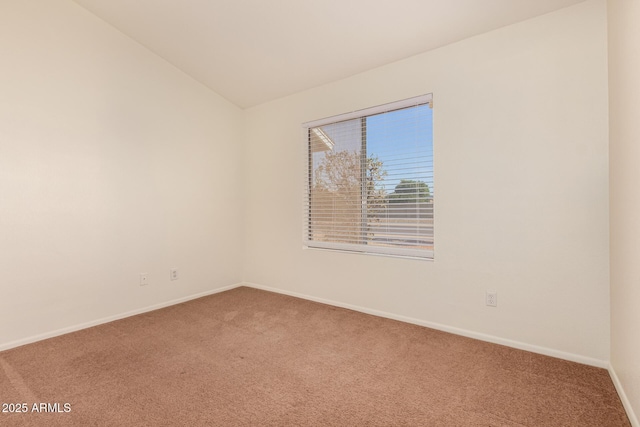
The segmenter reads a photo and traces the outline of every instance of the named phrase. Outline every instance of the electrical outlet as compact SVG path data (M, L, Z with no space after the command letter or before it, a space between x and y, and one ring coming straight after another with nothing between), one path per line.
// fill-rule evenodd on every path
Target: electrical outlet
M486 293L486 305L488 306L497 307L497 292L495 291L491 291L487 290Z
M149 284L149 277L148 273L141 273L140 276L140 283L139 281L140 286L144 286Z
M178 270L177 268L173 268L171 269L170 270L170 279L171 281L178 280L179 276L178 274Z

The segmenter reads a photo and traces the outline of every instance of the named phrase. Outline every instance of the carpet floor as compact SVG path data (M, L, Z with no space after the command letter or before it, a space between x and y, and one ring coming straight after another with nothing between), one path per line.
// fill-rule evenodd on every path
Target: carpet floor
M444 426L543 427L547 426L622 427L631 426L607 371L600 369L313 302L249 288L240 288L9 350L0 353L0 401L7 412L0 412L1 426Z

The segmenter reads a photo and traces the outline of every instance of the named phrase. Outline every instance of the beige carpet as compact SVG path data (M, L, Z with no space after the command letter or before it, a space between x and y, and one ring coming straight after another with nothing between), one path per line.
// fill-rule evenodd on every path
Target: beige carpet
M430 329L249 288L237 289L14 349L0 352L0 402L28 404L28 413L0 413L0 426L287 426L555 426L604 427L630 426L607 371L449 334ZM45 408L62 412L46 413L33 411L33 404L50 403Z

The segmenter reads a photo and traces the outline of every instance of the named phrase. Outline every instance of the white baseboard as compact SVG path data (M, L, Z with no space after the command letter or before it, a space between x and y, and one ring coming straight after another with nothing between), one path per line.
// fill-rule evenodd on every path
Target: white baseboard
M490 335L431 322L359 306L353 305L276 288L245 282L243 286L259 289L291 296L352 310L364 313L409 323L427 327L434 329L484 341L527 351L592 366L607 369L609 368L609 362L597 359L525 343L502 338Z
M185 302L191 300L233 289L242 286L242 283L231 285L200 293L191 295L173 300L122 313L64 328L10 342L0 344L0 351L6 350L35 342L69 333L132 316L152 311Z
M395 320L427 327L463 336L545 355L575 362L611 370L608 361L596 359L543 347L520 342L427 321L336 301L270 287L248 282L243 282L192 295L150 306L60 329L14 341L0 344L0 351L9 349L46 339L121 319L159 309L191 300L233 289L241 286L245 286L300 298ZM619 382L615 386L621 390Z
M625 409L628 417L632 426L633 427L640 427L640 423L629 400L619 379L615 371L614 367L610 364L608 370L612 380L620 398Z

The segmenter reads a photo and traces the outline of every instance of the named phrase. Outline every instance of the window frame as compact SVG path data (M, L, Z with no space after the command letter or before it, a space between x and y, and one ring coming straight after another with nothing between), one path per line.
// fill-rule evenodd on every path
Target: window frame
M433 238L434 249L419 249L396 246L378 246L359 243L330 242L311 239L312 228L311 197L311 190L313 186L313 181L311 138L312 129L325 125L357 119L366 120L367 117L402 109L427 105L433 109L433 94L426 94L415 97L320 119L303 123L304 139L305 182L303 206L303 249L314 249L331 250L340 252L355 253L427 260L433 260L435 247L435 211L433 215ZM366 154L366 135L362 144ZM367 172L361 163L362 174ZM362 161L366 161L366 156L361 156ZM432 164L432 174L436 165ZM432 194L432 205L434 203Z

